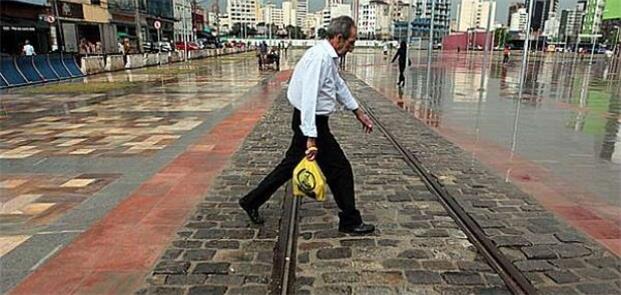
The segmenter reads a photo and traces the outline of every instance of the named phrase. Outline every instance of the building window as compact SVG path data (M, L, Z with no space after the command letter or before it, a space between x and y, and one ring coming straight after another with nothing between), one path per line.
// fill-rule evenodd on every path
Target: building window
M91 0L91 4L94 5L100 5L100 2L102 1L98 0Z

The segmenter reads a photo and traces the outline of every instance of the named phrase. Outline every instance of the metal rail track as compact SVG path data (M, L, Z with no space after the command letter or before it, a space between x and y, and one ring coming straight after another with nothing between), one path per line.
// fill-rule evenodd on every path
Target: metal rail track
M425 169L420 160L406 148L400 142L382 123L371 109L363 103L360 104L379 129L391 143L402 155L406 163L419 175L430 192L435 195L443 206L472 243L504 281L508 289L514 294L535 294L536 290L533 286L513 264L496 247L475 222L429 171ZM284 295L293 293L295 277L295 268L298 228L300 198L293 197L287 185L283 206L284 214L281 222L278 241L274 253L274 265L272 275L272 282L270 286L270 295Z
M274 262L270 287L270 295L284 295L293 293L295 277L295 264L297 256L297 248L298 224L299 217L298 217L300 198L293 195L287 184L284 195L283 213L279 230L279 237L274 252Z
M422 164L420 160L404 146L401 143L382 123L371 109L362 102L363 108L379 129L402 155L409 166L420 175L425 185L431 193L435 195L443 206L467 236L470 241L484 257L487 261L503 280L510 291L514 294L536 294L536 289L511 262L505 255L500 252L489 238L484 234L482 230L468 214L463 209L454 198Z

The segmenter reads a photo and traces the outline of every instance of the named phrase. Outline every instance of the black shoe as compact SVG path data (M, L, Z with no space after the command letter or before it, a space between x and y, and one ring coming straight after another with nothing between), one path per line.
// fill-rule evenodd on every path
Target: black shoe
M259 208L251 208L248 206L246 206L240 199L239 203L240 207L246 212L251 221L255 224L262 224L264 223L264 219L260 216L258 209Z
M364 235L373 233L375 229L375 225L362 223L357 226L351 227L345 227L339 226L339 231L345 233L359 235Z

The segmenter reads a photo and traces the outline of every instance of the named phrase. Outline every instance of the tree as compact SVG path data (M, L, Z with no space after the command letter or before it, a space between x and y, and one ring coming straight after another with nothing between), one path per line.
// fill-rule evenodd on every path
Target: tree
M290 38L297 39L306 39L306 35L303 32L301 28L296 26L288 25L286 28L287 33Z
M236 37L240 37L242 33L241 30L241 24L239 23L234 23L229 31L229 34L234 36Z
M327 37L327 30L323 28L320 28L317 33L318 37L321 39L323 39Z
M494 30L494 46L504 47L505 44L508 38L508 33L507 28L498 28Z

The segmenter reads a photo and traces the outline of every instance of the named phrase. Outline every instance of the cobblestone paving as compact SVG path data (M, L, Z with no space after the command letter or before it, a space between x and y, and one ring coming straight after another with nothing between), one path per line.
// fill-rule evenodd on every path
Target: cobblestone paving
M300 211L301 220L296 263L296 294L508 294L504 284L483 259L443 208L382 134L378 132L364 136L357 122L348 112L331 117L332 129L352 163L355 175L358 205L366 221L377 224L378 230L374 235L361 237L343 235L337 231L337 208L331 197L323 204L304 199ZM423 162L443 183L485 232L538 289L543 294L615 294L621 289L619 260L595 243L560 222L528 196L472 161L460 150L435 134L359 80L349 76L349 84L356 96L370 105L378 116ZM251 225L237 205L237 200L260 181L279 161L290 140L289 126L291 109L285 99L281 97L247 139L228 167L220 176L193 216L179 232L178 237L160 259L140 294L266 294L269 290L274 248L277 237L284 191L279 191L261 211L268 221L263 227Z
M137 293L146 294L267 294L272 269L273 251L278 235L284 189L280 190L261 210L267 222L262 226L251 225L247 217L239 207L237 201L260 181L277 163L289 144L290 136L290 110L281 96L279 104L268 112L263 120L248 137L229 165L217 179L206 197L199 205L195 213L179 233L178 237L164 253L147 282L148 286Z
M356 120L350 114L339 114L333 117L332 125L352 163L355 171L359 206L366 221L377 223L379 230L375 235L366 237L348 236L337 232L337 210L332 198L321 204L305 200L301 208L301 229L298 246L296 294L420 294L490 292L501 294L506 293L503 283L481 257L441 206L427 190L417 175L411 172L398 153L379 132L364 138ZM289 123L291 110L284 97L277 101L268 116L254 131L237 154L231 166L219 177L217 184L200 206L195 216L180 233L180 237L164 255L148 281L149 287L139 292L152 294L166 293L179 294L212 291L217 294L266 294L281 211L282 191L261 211L269 220L263 228L250 226L246 217L237 207L236 201L274 167L286 148L290 137ZM198 257L195 252L207 254Z
M378 230L374 235L363 237L350 236L338 232L336 228L338 210L332 199L322 204L308 201L301 206L301 235L298 241L297 287L296 294L464 294L483 293L504 294L508 292L499 276L490 268L442 206L427 189L418 175L411 170L399 153L379 131L364 136L359 124L350 113L342 113L331 117L331 128L349 158L354 170L358 206L362 213L364 220L376 224Z
M621 294L621 261L594 241L571 228L541 206L535 200L512 185L495 175L451 143L445 140L404 111L399 111L397 107L387 99L378 99L381 95L358 79L348 76L349 84L357 98L369 104L379 118L404 145L421 160L434 176L438 178L464 209L478 224L486 234L542 294Z

